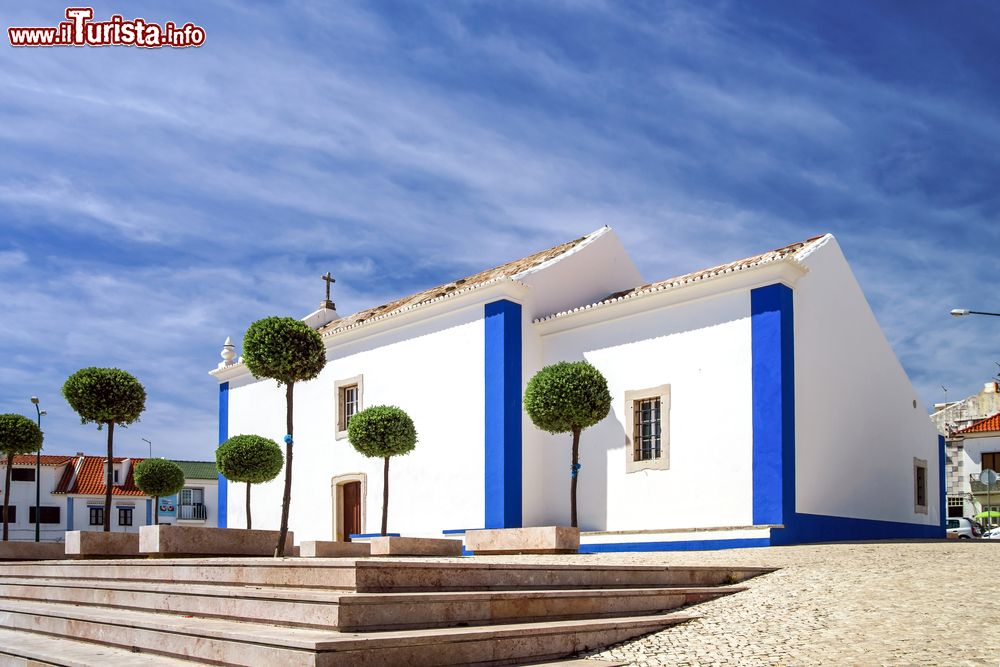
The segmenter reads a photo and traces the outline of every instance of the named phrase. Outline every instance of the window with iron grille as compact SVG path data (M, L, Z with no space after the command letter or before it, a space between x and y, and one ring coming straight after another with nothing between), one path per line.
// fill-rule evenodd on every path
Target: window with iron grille
M670 385L662 385L639 390L625 391L626 439L626 472L630 473L642 470L669 470L669 425Z
M95 526L98 525L103 525L104 521L104 509L100 507L91 507L89 510L89 525Z
M634 428L633 432L634 450L634 461L645 461L657 459L661 456L661 400L657 397L648 399L634 401Z

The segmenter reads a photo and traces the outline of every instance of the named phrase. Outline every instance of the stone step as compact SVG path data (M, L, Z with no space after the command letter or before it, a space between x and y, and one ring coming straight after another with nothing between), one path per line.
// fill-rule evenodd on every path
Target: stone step
M393 559L309 558L259 559L219 558L215 559L168 559L149 561L122 560L19 563L9 563L0 568L0 581L9 577L30 577L105 580L117 582L158 581L184 582L198 584L209 582L237 585L317 588L364 592L405 592L461 590L520 590L733 585L775 568L707 566L628 566L572 564L562 565L540 565L505 562L471 562L467 560Z
M376 633L352 633L275 626L221 619L193 618L159 613L4 599L0 601L0 627L68 638L176 658L230 665L341 666L407 665L414 667L437 665L495 665L532 660L553 659L632 638L697 617L681 612L610 619L557 621L472 628L389 631Z
M713 587L579 590L497 591L373 594L339 592L315 589L133 582L127 588L105 581L68 581L57 579L6 579L0 581L0 598L41 601L138 610L154 610L201 617L212 617L296 626L361 631L517 623L578 618L601 618L661 612L742 591L743 587Z
M0 665L14 667L92 667L97 664L106 667L191 667L199 663L147 653L136 653L131 650L27 632L22 632L0 628Z

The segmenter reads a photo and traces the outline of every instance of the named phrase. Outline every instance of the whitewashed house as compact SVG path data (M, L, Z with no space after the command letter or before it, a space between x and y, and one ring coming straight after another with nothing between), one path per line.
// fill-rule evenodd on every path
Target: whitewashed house
M1000 474L1000 412L976 421L951 433L948 440L954 454L959 472L959 482L954 493L948 492L948 517L972 517L984 511L1000 512L1000 484L985 485L980 478L982 470L991 470ZM982 523L992 526L1000 524L997 517L989 516Z
M610 227L587 236L488 271L341 319L328 301L304 320L319 330L328 350L328 365L317 379L296 386L294 482L290 524L298 539L336 539L377 530L382 494L381 461L358 456L346 439L346 420L359 409L378 404L397 404L413 416L420 438L415 452L392 462L389 531L409 535L454 535L475 528L568 524L571 438L536 430L520 406L526 382L542 366L564 360L588 360L606 375L613 398L612 414L582 435L579 510L583 551L715 548L832 540L943 536L942 444L906 375L882 333L834 237L826 235L735 262L654 283L645 282ZM281 440L284 434L284 395L273 380L255 380L228 345L213 376L219 381L219 438L253 432ZM282 477L254 490L255 527L278 525ZM221 525L242 526L241 496L220 480Z
M40 540L63 542L66 530L103 531L106 470L107 457L78 455L40 455ZM160 522L216 527L218 515L218 477L214 462L176 461L185 474L185 487L178 495L160 499ZM136 487L133 474L134 467L144 460L116 457L113 461L112 517L110 522L112 532L138 532L140 526L154 523L154 500ZM9 504L10 508L9 537L13 540L35 540L36 455L15 455L13 462ZM0 494L6 471L6 457L0 460Z

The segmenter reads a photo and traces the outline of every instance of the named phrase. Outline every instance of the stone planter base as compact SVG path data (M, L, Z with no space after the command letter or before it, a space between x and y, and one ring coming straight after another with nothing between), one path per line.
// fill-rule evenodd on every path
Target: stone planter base
M138 551L144 555L169 557L180 556L273 556L279 532L275 530L254 530L189 526L162 525L140 527ZM285 548L285 556L293 557L293 534L290 530L286 535Z
M306 558L356 557L366 557L370 555L371 545L366 543L334 541L303 541L300 546L300 556Z
M467 531L465 535L466 549L477 555L506 554L569 554L578 552L580 544L580 531L576 528L557 526L543 527L511 528Z
M139 557L139 533L121 533L97 531L66 531L65 556L74 558Z
M13 560L17 561L32 560L53 560L66 558L65 545L60 542L9 541L0 543L0 560Z
M454 557L462 555L462 544L460 540L448 539L401 537L380 537L370 538L371 556L441 556Z

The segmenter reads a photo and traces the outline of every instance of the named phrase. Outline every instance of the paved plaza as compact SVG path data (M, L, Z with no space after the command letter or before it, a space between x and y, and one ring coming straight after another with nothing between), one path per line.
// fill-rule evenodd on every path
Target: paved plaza
M694 610L704 618L598 652L588 657L640 666L781 665L940 665L945 666L1000 665L1000 589L991 572L1000 555L1000 541L929 542L837 544L698 552L672 552L524 558L540 562L578 560L586 562L683 565L739 564L782 567L780 571L748 581L748 591L695 606Z

